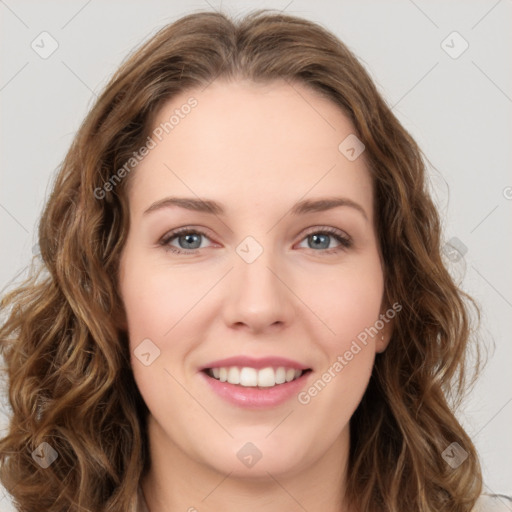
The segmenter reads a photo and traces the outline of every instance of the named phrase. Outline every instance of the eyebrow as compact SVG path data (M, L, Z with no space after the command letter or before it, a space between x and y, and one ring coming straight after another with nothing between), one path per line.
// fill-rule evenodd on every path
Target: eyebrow
M189 210L217 215L225 215L225 210L221 204L213 200L182 197L167 197L153 203L144 211L144 215L148 214L155 211L175 206ZM341 197L329 197L325 198L312 200L303 200L296 203L291 209L291 214L296 216L316 212L325 211L344 206L352 208L360 212L368 222L368 217L364 209L361 205L350 199Z

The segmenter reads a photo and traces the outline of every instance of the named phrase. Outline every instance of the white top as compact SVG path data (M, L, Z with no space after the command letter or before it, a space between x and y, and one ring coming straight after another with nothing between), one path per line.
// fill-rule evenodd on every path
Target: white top
M508 512L512 511L512 497L503 495L489 494L482 494L478 500L472 512Z
M512 508L512 497L503 495L498 495L482 494L479 498L472 512L511 512ZM149 512L146 501L145 501L141 486L139 485L137 493L137 500L135 508L132 512Z

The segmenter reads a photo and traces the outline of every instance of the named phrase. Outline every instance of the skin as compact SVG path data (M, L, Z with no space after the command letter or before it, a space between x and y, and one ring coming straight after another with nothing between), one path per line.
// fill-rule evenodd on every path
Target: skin
M141 161L129 179L130 230L120 263L119 286L125 310L134 378L151 413L148 420L151 467L141 484L150 512L235 510L286 511L304 510L348 511L343 495L349 444L349 420L366 390L376 352L383 351L389 339L391 322L355 356L306 406L294 397L282 405L264 410L248 410L229 404L210 390L198 370L208 362L235 355L278 356L294 359L313 369L303 389L315 382L387 308L383 304L383 269L374 226L372 182L363 155L351 162L337 149L341 141L355 130L338 106L304 86L280 81L262 85L246 81L226 82L217 80L204 90L187 90L165 104L154 120L155 128L193 95L199 104ZM173 206L143 214L152 203L171 195L216 200L224 206L226 215L214 215ZM367 218L356 209L348 206L297 216L288 213L296 201L336 196L347 197L364 208ZM167 243L180 250L200 246L193 254L173 254L158 243L172 230L185 226L206 231L206 237L191 238L175 237ZM261 245L263 253L250 265L240 257L235 248L249 235ZM147 337L160 349L160 355L147 367L132 352ZM253 467L247 468L237 457L237 451L250 440L263 455ZM347 249L331 236L322 239L318 248L311 236L333 226L354 241Z

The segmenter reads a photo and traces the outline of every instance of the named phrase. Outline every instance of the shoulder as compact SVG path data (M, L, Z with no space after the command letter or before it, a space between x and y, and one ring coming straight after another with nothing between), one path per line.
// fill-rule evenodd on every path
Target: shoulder
M477 501L474 508L473 508L472 512L508 512L512 511L512 497L510 496L498 494L482 494Z

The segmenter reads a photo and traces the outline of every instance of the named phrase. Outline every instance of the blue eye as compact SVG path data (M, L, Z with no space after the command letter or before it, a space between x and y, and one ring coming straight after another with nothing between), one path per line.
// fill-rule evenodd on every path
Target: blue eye
M323 228L323 231L313 231L304 237L307 240L311 240L310 248L319 248L324 250L323 252L330 254L339 252L341 250L350 248L352 245L351 239L340 231L333 228ZM339 247L329 248L330 241L333 237L339 244Z
M186 227L177 229L167 234L159 243L161 245L168 251L179 254L191 254L195 253L197 249L201 248L201 237L205 237L208 238L204 232ZM183 247L177 247L169 244L175 239L177 239L179 244L183 245Z
M333 228L326 227L312 231L305 236L302 240L312 240L308 248L312 249L316 252L320 252L329 254L352 248L352 240L340 230ZM201 247L201 237L209 238L203 231L184 227L175 230L167 234L159 243L166 251L170 251L177 254L195 254ZM329 249L330 239L334 239L340 244L336 247ZM179 247L170 244L176 239L178 241ZM319 247L323 251L316 251Z

